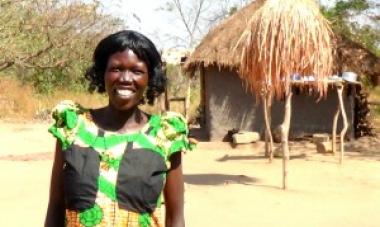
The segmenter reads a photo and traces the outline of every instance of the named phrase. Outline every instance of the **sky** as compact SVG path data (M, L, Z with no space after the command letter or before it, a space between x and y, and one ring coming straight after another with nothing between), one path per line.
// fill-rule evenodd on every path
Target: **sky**
M119 17L126 21L126 26L128 26L128 29L132 29L138 31L142 33L151 39L160 49L173 47L175 44L168 40L167 39L166 34L182 32L179 25L172 22L176 19L173 19L174 15L165 11L159 9L165 4L165 0L103 0L106 11Z
M185 34L185 30L178 17L172 12L168 12L164 10L160 10L168 0L101 0L107 13L113 14L123 19L126 23L129 29L137 30L145 35L153 41L160 50L174 47L179 48L178 43L182 43L173 41L170 34ZM335 0L320 0L321 4L328 5L334 4ZM236 2L241 2L241 0L229 0L231 3ZM182 0L188 2L193 0Z

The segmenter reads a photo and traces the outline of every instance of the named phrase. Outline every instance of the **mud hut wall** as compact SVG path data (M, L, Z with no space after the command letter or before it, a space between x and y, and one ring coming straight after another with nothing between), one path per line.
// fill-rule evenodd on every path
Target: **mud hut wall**
M217 67L207 67L204 72L205 80L205 105L206 129L209 135L210 141L220 141L225 137L228 131L234 128L246 130L252 130L257 114L257 109L255 106L255 100L253 96L246 93L243 88L241 81L236 73L229 71L219 71Z
M264 131L264 123L262 106L256 103L255 97L245 90L244 86L237 73L227 70L221 70L217 67L207 67L204 72L205 86L205 128L211 141L221 141L226 138L228 131L232 129L236 129L252 131L256 131L263 135ZM317 133L331 133L333 116L337 108L338 104L337 94L335 90L329 90L327 98L316 103L317 98L300 93L293 95L292 120L291 118L290 136L295 137ZM272 123L273 129L280 125L283 119L284 101L274 101L272 108ZM349 121L351 124L353 121L353 100L352 96L345 96L344 100ZM348 133L351 138L353 136L352 123ZM342 126L341 118L338 123L338 133Z
M298 137L312 134L313 133L331 133L332 131L333 117L338 107L338 99L336 89L330 86L327 97L319 101L317 97L295 92L292 98L292 115L290 133L291 137ZM347 132L347 137L353 138L354 134L353 128L354 116L354 97L350 94L348 95L344 95L343 99L349 124L349 128ZM340 116L337 129L339 134L342 128L342 117ZM276 102L275 105L283 105L283 102Z

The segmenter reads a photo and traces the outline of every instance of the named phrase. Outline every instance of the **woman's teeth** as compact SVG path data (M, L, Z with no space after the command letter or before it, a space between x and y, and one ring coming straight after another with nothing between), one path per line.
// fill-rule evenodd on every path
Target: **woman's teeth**
M124 96L131 96L133 93L133 91L124 89L116 89L116 93L119 95Z

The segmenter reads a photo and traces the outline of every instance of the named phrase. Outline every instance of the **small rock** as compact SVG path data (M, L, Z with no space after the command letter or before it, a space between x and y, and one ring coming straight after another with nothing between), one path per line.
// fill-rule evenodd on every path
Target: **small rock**
M239 132L232 135L233 143L236 144L240 144L256 142L260 140L260 134L257 132L239 131Z
M315 145L316 143L317 152L320 153L330 153L334 152L332 150L332 146L331 142L316 142Z
M329 134L325 133L316 133L312 135L312 139L314 143L321 142L328 142L329 140Z

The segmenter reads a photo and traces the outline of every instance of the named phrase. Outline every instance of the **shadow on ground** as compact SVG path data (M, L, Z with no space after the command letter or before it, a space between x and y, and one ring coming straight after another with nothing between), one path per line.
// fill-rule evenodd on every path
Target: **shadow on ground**
M53 152L40 152L38 153L27 154L17 155L10 155L0 156L0 161L26 161L24 162L33 161L41 161L52 160L54 155Z
M269 159L268 157L255 155L225 155L220 158L216 159L216 161L220 162L231 161L248 160L262 160ZM307 157L306 154L300 154L296 155L292 155L290 156L290 160L297 159L303 159ZM274 157L277 158L282 158L280 157Z
M202 141L204 142L209 141L208 138L207 134L205 130L199 126L197 127L194 126L190 127L189 133L189 137L196 139L198 141Z
M250 185L257 182L259 181L257 180L259 179L250 177L243 175L239 175L217 174L186 174L185 173L184 178L185 183L189 184L198 185L216 185L237 184Z

